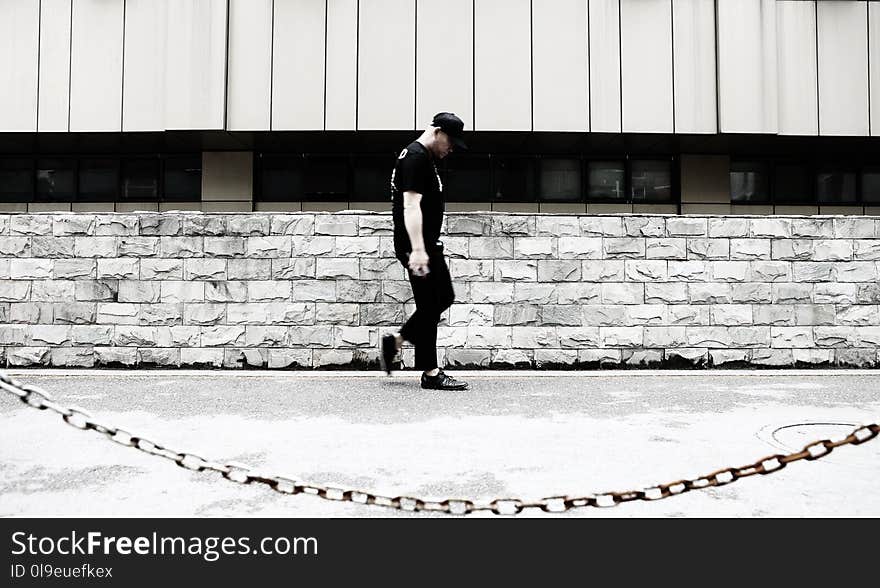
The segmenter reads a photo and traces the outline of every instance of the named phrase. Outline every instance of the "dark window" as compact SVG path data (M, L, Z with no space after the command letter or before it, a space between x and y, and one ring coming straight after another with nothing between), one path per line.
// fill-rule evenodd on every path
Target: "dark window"
M0 200L8 202L26 202L31 200L33 196L33 161L28 159L0 159Z
M165 160L164 171L164 184L163 188L164 200L175 201L197 201L201 199L201 156L192 156L190 157L170 157Z
M441 174L445 199L452 201L489 201L492 195L491 184L491 174L488 156L460 156L448 165L444 165Z
M119 165L117 160L111 159L96 159L89 158L80 160L78 193L80 201L90 201L94 200L101 201L118 199L119 185Z
M582 184L581 161L577 159L540 159L540 199L548 201L580 201L582 197Z
M535 200L536 184L535 162L532 158L520 157L502 157L492 159L494 194L494 199L512 202L531 202Z
M774 202L781 203L810 204L814 203L813 193L806 167L802 165L790 164L781 164L776 166L774 171L773 194Z
M261 168L259 181L260 185L260 198L265 200L280 201L297 201L303 198L304 190L303 182L304 178L305 161L302 156L261 156Z
M128 200L157 200L159 195L159 159L133 159L124 161L122 165L122 198Z
M36 197L37 201L54 202L74 201L76 194L76 160L70 159L39 159L37 163L36 178Z
M349 185L349 162L346 156L306 156L305 176L303 183L305 197L314 200L338 200L348 198L350 194Z
M630 184L632 202L668 202L672 200L672 166L671 161L633 160L630 166Z
M820 203L836 203L847 204L857 202L857 175L855 172L833 171L820 171L816 177L816 193Z
M389 200L391 196L390 180L392 171L396 160L394 156L382 157L363 156L355 158L353 169L353 196L356 200L365 201L380 201Z
M730 183L731 201L735 203L762 202L769 202L770 198L769 187L769 176L766 164L759 162L732 162L730 170Z
M866 203L876 203L880 202L880 168L874 167L864 169L861 178L862 182L862 201Z
M625 183L625 165L623 161L594 161L587 164L588 179L588 200L611 200L622 201L626 200Z

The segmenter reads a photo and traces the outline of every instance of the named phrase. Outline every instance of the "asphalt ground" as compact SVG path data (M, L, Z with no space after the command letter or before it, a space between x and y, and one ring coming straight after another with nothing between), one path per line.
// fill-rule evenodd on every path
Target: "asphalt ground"
M750 463L770 454L795 452L811 441L845 435L856 425L880 420L880 371L797 371L449 372L471 383L469 391L453 393L420 390L416 373L310 372L22 370L6 372L23 382L41 387L63 404L84 407L101 420L171 448L226 462L242 462L266 473L324 485L433 500L464 498L484 503L496 498L536 498L638 489ZM448 515L404 512L301 495L280 495L263 486L235 484L215 473L186 471L166 460L110 442L103 435L67 427L59 416L27 407L7 393L0 397L0 516L52 517L435 517ZM655 502L631 502L607 509L583 508L557 515L529 509L519 516L610 517L880 517L880 443L879 439L861 445L840 447L822 460L797 462L772 475L755 475L722 487L699 490Z

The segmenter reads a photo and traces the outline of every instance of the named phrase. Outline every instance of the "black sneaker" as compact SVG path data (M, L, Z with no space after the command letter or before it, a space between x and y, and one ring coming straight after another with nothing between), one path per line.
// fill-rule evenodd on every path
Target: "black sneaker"
M391 374L393 361L397 353L396 339L394 335L389 334L382 337L381 348L382 367L389 376Z
M440 390L448 390L459 391L468 389L468 384L464 382L456 380L441 370L436 376L429 376L423 373L421 377L421 388L425 389Z

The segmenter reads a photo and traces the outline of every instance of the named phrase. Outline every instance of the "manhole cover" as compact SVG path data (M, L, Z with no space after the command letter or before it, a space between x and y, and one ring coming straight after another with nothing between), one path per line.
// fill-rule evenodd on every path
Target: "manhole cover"
M782 452L791 453L799 451L812 442L825 439L838 439L846 436L858 425L854 423L830 422L812 422L770 425L766 426L758 433L758 437ZM880 452L876 447L872 447L868 444L859 446L849 445L837 448L828 457L823 457L820 461L862 468L869 468L876 469L880 468Z

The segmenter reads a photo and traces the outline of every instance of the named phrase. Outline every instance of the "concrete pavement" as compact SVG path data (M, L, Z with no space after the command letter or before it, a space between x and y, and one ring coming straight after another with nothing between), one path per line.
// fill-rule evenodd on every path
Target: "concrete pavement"
M722 467L746 465L765 455L800 450L807 442L848 433L855 424L880 418L880 371L520 372L453 372L471 382L472 390L461 394L420 391L416 373L404 372L389 378L377 373L328 372L118 371L25 370L8 372L23 382L40 386L62 403L81 406L105 421L168 446L219 460L244 462L271 474L283 474L314 483L429 499L518 497L529 500L547 496L635 489L708 473ZM443 516L324 501L313 496L281 496L262 486L240 486L215 474L187 472L170 462L112 443L96 433L76 431L48 412L32 410L4 393L0 399L0 516L77 516L420 517ZM628 503L612 509L578 509L561 517L641 517L880 516L880 439L858 446L845 446L816 462L801 461L772 476L754 476L723 487L692 492L653 503ZM528 511L520 516L561 516Z

